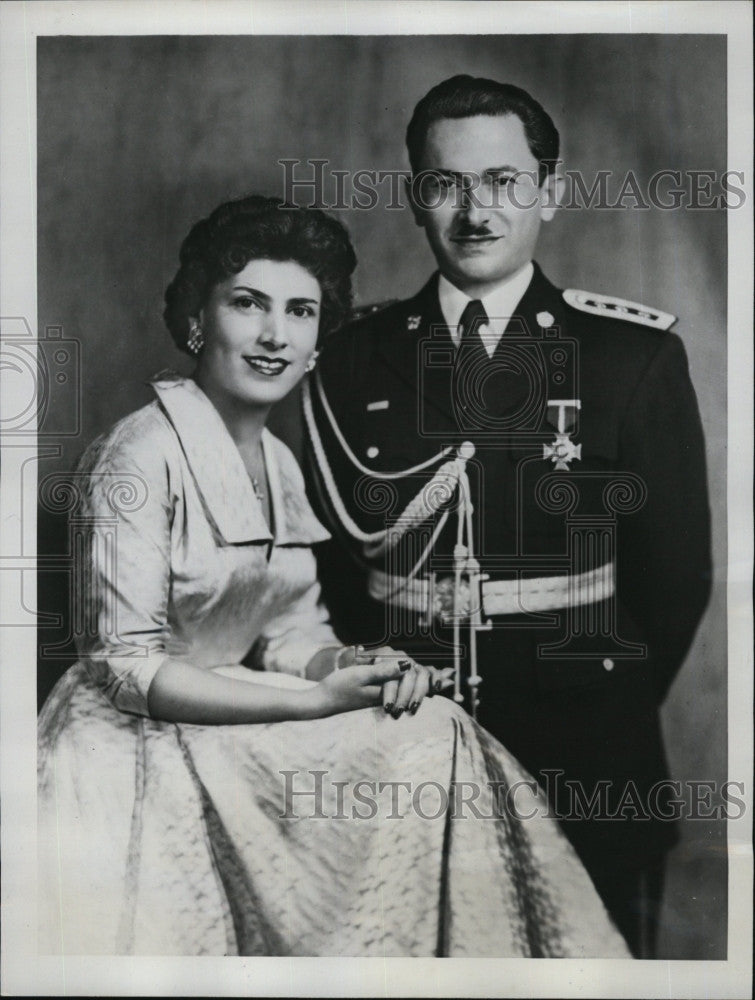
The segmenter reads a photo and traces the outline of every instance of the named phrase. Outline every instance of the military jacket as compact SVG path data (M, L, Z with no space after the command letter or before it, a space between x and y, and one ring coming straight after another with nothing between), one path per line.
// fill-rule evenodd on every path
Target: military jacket
M674 317L616 299L554 288L536 264L533 278L490 361L460 380L455 349L441 312L435 275L415 297L366 314L331 336L304 401L309 433L308 482L316 508L335 536L319 558L323 587L336 628L346 641L386 641L443 667L460 648L465 680L479 672L479 719L535 773L553 767L581 781L644 782L646 789L667 775L656 709L687 654L710 589L709 519L703 434L683 341L667 329ZM458 571L460 501L437 471L466 454L465 550L479 565L480 580ZM381 547L379 532L393 526L401 538ZM412 502L430 516L401 519ZM460 691L468 706L474 693L465 682ZM669 836L650 823L658 843ZM472 641L470 619L479 611Z

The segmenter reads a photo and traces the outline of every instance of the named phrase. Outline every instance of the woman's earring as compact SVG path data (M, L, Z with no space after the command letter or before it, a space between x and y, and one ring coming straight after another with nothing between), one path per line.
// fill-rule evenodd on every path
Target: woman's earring
M314 351L310 359L307 363L305 370L308 373L312 371L315 368L319 354L319 351Z
M192 354L198 355L204 345L204 337L200 326L194 319L191 322L189 335L187 339L187 347Z

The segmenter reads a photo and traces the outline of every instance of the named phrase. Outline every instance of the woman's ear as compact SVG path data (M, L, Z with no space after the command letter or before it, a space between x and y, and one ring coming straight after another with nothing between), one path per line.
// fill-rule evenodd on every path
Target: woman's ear
M189 317L189 331L187 339L187 347L192 354L198 355L204 346L204 336L201 321L202 312L200 309L199 317Z

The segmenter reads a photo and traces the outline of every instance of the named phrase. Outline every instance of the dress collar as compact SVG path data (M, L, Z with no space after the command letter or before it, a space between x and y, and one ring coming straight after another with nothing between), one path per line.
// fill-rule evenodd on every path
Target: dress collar
M308 545L327 539L329 535L317 520L306 499L302 476L295 459L286 446L264 428L261 440L270 493L271 516L276 538L271 533L238 449L218 412L193 379L181 376L171 371L164 371L155 376L150 383L178 437L204 504L226 544L239 544L251 542Z

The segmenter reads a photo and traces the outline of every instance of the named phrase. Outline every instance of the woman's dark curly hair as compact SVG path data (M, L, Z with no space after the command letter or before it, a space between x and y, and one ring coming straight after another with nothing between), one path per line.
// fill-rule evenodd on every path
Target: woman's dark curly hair
M243 269L250 260L265 259L297 262L319 282L322 294L319 333L321 337L336 328L346 319L352 304L351 275L356 265L356 258L346 228L317 209L299 208L272 198L253 195L220 205L209 216L194 225L181 245L179 270L165 292L164 320L178 348L188 353L187 340L191 317L196 317L216 284Z

